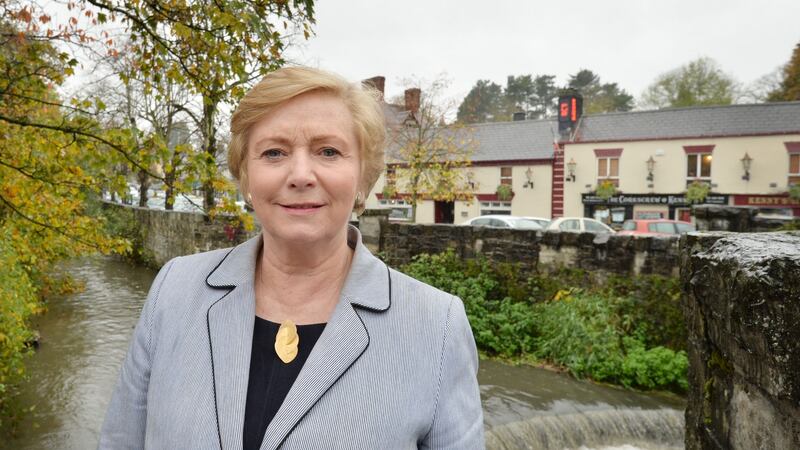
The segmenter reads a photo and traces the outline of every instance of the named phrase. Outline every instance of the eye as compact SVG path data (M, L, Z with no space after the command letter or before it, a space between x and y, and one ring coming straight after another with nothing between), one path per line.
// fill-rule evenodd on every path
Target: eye
M261 153L261 157L269 159L275 159L279 158L284 154L278 149L268 149L262 152Z
M341 154L337 149L330 147L324 147L320 152L321 155L327 158L332 158L337 156Z

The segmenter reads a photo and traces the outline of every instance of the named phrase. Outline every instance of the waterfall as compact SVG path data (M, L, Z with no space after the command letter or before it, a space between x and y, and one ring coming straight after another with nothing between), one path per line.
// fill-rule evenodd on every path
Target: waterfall
M559 415L537 416L527 420L495 426L486 432L486 448L492 450L601 449L639 449L654 450L683 448L684 432L684 416L682 411L671 409L648 410L628 409L616 409Z

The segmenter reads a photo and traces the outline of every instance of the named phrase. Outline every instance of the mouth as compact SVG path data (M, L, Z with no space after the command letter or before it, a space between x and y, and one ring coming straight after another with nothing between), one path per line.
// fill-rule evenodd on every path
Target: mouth
M279 205L285 208L296 209L307 209L318 208L324 205L320 203L279 203Z

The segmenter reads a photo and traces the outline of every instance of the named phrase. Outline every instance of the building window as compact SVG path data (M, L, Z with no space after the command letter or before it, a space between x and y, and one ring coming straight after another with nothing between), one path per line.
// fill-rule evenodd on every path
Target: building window
M598 184L607 180L612 182L616 186L618 186L619 180L619 158L613 157L604 157L602 158L597 158L598 166Z
M387 167L386 170L386 183L384 183L388 186L395 186L396 184L396 169L393 167Z
M699 180L710 180L711 176L712 153L693 153L691 154L687 154L687 177L690 181Z
M791 185L796 184L800 184L800 153L790 153L789 156L789 165L788 184Z
M398 220L402 221L407 220L411 220L412 212L411 205L406 203L403 199L383 199L379 201L381 208L390 210L389 220Z
M597 162L597 185L600 185L604 181L609 181L615 186L619 187L619 162L623 149L621 148L615 148L613 149L595 149L594 151Z
M512 167L501 167L500 170L501 171L500 176L500 184L512 186Z
M511 202L504 202L493 201L489 202L480 202L480 215L511 215Z

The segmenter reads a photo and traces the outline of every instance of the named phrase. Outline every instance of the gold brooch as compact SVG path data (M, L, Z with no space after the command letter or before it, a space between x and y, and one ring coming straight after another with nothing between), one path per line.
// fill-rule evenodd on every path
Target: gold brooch
M299 338L295 324L290 320L286 320L281 324L276 336L275 345L275 350L278 356L283 362L287 364L294 360L298 353Z

